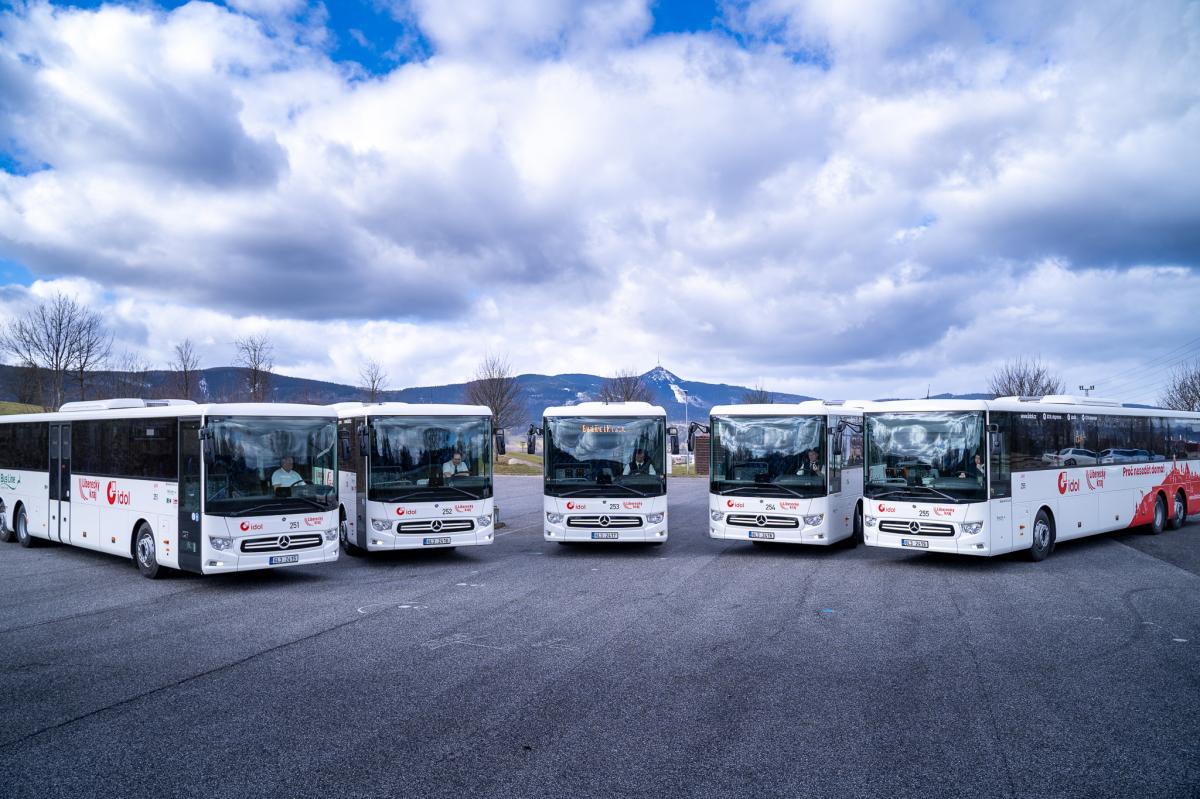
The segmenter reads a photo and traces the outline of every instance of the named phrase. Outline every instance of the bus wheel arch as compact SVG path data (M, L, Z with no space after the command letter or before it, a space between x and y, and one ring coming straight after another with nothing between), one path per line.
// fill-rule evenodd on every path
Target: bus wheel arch
M348 555L357 557L366 554L366 551L361 548L349 539L348 516L344 504L339 505L339 537L342 550Z
M1169 525L1171 529L1176 530L1182 528L1186 522L1187 518L1187 499L1183 488L1179 488L1176 492L1174 506Z
M855 546L864 541L864 534L863 513L864 511L863 502L860 498L856 504L852 520L852 526L851 543Z
M1048 506L1041 506L1035 514L1032 530L1031 545L1029 552L1030 559L1036 562L1046 559L1053 551L1056 541L1056 529L1053 512Z
M143 518L139 518L134 524L131 531L130 544L130 557L137 563L137 541L139 532L144 524L149 529L149 523Z

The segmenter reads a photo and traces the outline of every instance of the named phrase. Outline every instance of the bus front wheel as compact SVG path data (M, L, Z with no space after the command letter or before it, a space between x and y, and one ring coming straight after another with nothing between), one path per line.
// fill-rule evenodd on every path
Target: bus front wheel
M135 540L135 561L140 573L148 579L156 579L160 576L162 569L157 560L154 533L148 524L144 523L138 527Z
M365 555L367 551L352 543L349 539L349 529L347 520L342 519L339 526L340 531L339 533L341 545L344 552L349 556L358 557Z
M7 543L17 540L15 531L8 526L2 512L0 512L0 542Z
M1166 526L1167 507L1164 499L1161 494L1156 496L1152 521L1149 527L1149 532L1153 535L1159 535L1165 530Z
M1170 523L1171 529L1177 530L1183 527L1186 522L1187 516L1187 507L1186 498L1183 491L1179 490L1175 496L1174 513Z
M1029 554L1030 559L1035 562L1042 561L1052 553L1055 545L1055 535L1053 525L1045 510L1039 510L1034 521L1032 533L1032 544Z

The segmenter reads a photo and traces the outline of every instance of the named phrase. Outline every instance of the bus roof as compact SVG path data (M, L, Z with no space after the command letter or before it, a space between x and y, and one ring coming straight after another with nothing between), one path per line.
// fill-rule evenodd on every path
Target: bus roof
M69 421L80 421L98 419L196 417L201 416L314 417L336 419L336 411L326 406L286 403L186 403L134 406L127 400L110 402L111 407L103 407L104 400L94 403L69 403L63 407L67 409L54 412L6 415L0 415L0 423Z
M715 406L710 409L710 416L760 416L821 415L833 414L842 415L860 415L873 404L867 401L855 400L837 401L811 400L797 403L753 404L727 405Z
M389 402L374 403L362 402L343 402L330 405L337 413L340 418L356 418L368 416L473 416L492 417L491 408L480 405Z
M644 402L583 402L575 405L550 407L543 412L543 417L637 417L641 416L666 417L666 411L661 406L657 406Z
M896 400L872 403L866 413L958 411L978 411L985 410L1009 412L1044 413L1145 416L1196 419L1200 420L1200 413L1126 406L1114 401L1095 398L1064 395L1051 395L1043 397L1003 397L992 400Z

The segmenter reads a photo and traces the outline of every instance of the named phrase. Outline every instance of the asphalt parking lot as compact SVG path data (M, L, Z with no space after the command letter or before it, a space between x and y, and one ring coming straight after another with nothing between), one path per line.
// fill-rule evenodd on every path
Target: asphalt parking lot
M671 481L671 540L663 547L546 544L541 537L540 478L498 478L497 497L507 525L491 547L342 559L336 564L240 575L143 580L129 561L66 547L0 545L0 794L6 797L91 796L916 796L1196 796L1200 786L1200 523L1156 537L1131 532L1064 544L1041 565L1014 556L980 560L874 549L761 547L707 539L705 481Z

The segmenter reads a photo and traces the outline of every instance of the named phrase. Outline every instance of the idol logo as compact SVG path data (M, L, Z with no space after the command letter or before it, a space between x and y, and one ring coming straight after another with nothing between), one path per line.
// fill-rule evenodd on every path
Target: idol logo
M1089 490L1103 489L1105 483L1106 471L1102 469L1090 469L1085 472L1085 477Z
M1066 472L1060 472L1057 481L1058 490L1060 494L1075 493L1079 492L1081 485L1078 479L1069 478Z
M895 506L891 506L880 503L877 508L878 512L883 513L894 513L896 510Z
M565 504L567 510L586 510L586 503L577 503L569 502Z
M251 523L244 521L239 526L240 530L244 532L255 530L263 530L263 524L259 523Z
M400 516L409 515L414 515L418 512L416 508L408 509L401 507L396 507L396 515Z
M574 503L569 501L566 505L567 510L573 510L574 508Z
M732 508L744 508L745 504L742 502L736 502L731 499L726 502L727 507Z
M130 492L123 490L118 490L115 481L108 481L106 492L106 497L108 504L130 506Z

